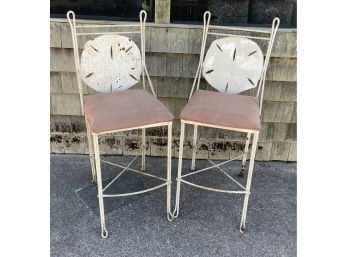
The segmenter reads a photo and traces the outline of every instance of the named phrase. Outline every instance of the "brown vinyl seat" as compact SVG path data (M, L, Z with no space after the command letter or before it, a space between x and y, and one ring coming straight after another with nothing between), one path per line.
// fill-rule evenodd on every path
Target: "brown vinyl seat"
M101 133L148 125L164 122L172 121L174 117L161 102L145 90L137 90L127 90L119 92L105 93L101 93L93 95L84 96L84 109L85 115L91 130L94 133Z
M197 90L193 95L181 113L180 118L187 121L191 121L234 129L257 131L261 131L261 125L259 113L259 107L257 98L249 96L228 94L217 92Z

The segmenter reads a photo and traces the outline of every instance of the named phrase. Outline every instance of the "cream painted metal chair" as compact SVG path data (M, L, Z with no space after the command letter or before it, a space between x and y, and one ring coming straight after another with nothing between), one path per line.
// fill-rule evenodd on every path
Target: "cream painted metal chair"
M211 13L206 11L204 18L203 36L199 64L193 84L189 100L180 115L181 125L176 200L175 208L173 212L174 219L178 217L179 213L180 192L182 183L198 188L216 192L235 194L244 194L244 201L242 215L239 230L244 234L248 202L253 172L256 149L261 123L260 119L263 98L266 73L275 36L280 22L279 18L274 18L271 31L217 26L209 26ZM244 152L241 156L216 164L210 160L209 161L213 166L194 171L197 141L198 126L203 126L247 133L247 137ZM215 167L243 190L226 190L208 187L187 181L187 177L208 170ZM241 172L244 173L249 148L249 144L252 134L253 139L246 186L244 186L223 170L220 166L242 157L242 165ZM191 172L182 176L182 165L185 124L194 124L193 147ZM199 90L200 80L202 75L210 85L220 92ZM268 45L265 58L258 44L252 40L267 41ZM256 97L237 94L257 86ZM217 38L211 44L204 58L206 43L208 35L212 35ZM237 35L232 33L233 31L246 32L248 35ZM257 34L263 36L253 36Z
M108 197L121 197L145 193L163 187L167 187L167 219L172 221L171 206L171 155L172 127L173 116L156 97L145 63L145 26L147 14L144 10L139 13L140 24L128 24L110 25L94 24L76 25L74 12L68 11L67 16L71 28L77 77L82 113L85 117L93 182L97 181L101 227L101 236L105 239L108 235L105 223L104 206L103 198ZM142 129L141 166L141 171L130 167L137 157L136 155L127 166L120 165L100 159L98 137L103 134L132 130ZM145 136L146 128L156 127L163 126L168 126L167 167L167 177L163 178L145 172L145 152L146 140ZM134 172L157 179L162 183L158 185L138 192L118 194L108 194L104 191L126 171ZM122 168L121 172L109 183L104 188L102 181L101 162ZM79 36L97 37L86 42L80 59L78 41ZM83 82L100 93L93 95L83 96L82 87ZM136 33L140 34L141 51L132 40L124 35ZM143 89L125 90L138 83L142 83ZM146 92L146 78L152 94Z

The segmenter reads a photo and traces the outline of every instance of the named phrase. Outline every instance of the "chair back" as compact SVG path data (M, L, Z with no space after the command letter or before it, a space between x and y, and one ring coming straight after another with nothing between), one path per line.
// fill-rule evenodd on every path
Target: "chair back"
M224 93L236 94L257 87L257 93L256 97L259 99L260 109L261 113L266 73L275 37L280 22L279 18L275 18L272 23L272 27L270 31L255 29L241 28L221 26L211 26L210 23L211 14L208 10L204 15L203 35L199 63L191 91L190 96L191 97L195 89L198 90L200 85L200 80L202 75L209 84L217 90ZM214 37L207 51L205 51L206 47L207 39L209 35ZM260 46L260 41L269 43L266 46L266 53L264 54Z
M143 89L146 89L146 83L145 78L147 79L152 93L156 97L145 63L145 25L147 17L147 13L143 10L139 14L140 24L86 24L76 25L75 13L72 11L68 11L67 16L70 25L74 51L75 66L76 70L82 113L83 115L83 97L82 82L96 91L102 93L126 90L138 83L142 83ZM126 36L132 34L140 35L140 50L135 41ZM89 39L82 48L82 52L80 56L79 39L82 37Z

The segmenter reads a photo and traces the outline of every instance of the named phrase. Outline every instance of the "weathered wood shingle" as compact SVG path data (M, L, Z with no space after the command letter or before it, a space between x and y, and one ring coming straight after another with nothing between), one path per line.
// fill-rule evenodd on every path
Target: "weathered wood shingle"
M52 114L59 115L81 115L81 112L80 99L78 94L51 94Z
M60 29L60 24L58 23L51 22L50 25L50 47L54 47L58 48L62 47L62 43Z
M145 59L147 68L150 75L151 76L161 76L165 77L166 75L166 54L156 53L150 53L152 54L147 54Z
M61 78L61 74L57 72L51 72L50 75L50 92L53 93L62 93Z
M169 77L173 77L178 78L182 77L183 73L183 55L181 54L168 54L170 53L166 54L166 76Z
M157 88L157 96L159 97L163 97L182 98L187 99L189 95L189 90L191 89L192 83L191 79L183 78L170 77L166 77L164 78L158 79Z
M168 52L173 53L188 53L188 43L189 31L188 29L178 28L169 28L168 31L169 44L168 45Z
M270 102L266 101L263 103L262 120L264 122L281 122L290 123L293 110L294 106L294 103L290 102Z
M79 89L78 89L76 73L71 73L63 72L61 73L61 77L62 89L63 93L68 94L79 94ZM86 84L82 83L83 94L88 94L88 90Z

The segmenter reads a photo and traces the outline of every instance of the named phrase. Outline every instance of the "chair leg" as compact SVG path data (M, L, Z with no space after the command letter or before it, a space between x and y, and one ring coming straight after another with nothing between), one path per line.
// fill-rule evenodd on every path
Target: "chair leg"
M92 138L91 132L88 125L87 120L86 121L86 127L87 133L88 145L90 160L91 167L92 173L92 182L95 183L96 183L97 179L96 177L95 162L95 158L94 151L93 147Z
M247 133L247 137L244 150L244 154L241 165L241 168L240 172L238 176L243 177L245 173L245 167L248 153L250 140L251 136L251 133Z
M244 234L245 230L246 216L247 214L248 202L250 194L250 190L253 172L255 158L257 146L258 138L258 134L254 134L253 139L251 154L248 172L247 177L246 191L244 199L243 208L240 226L239 231Z
M172 149L172 123L171 121L168 125L167 146L167 190L167 218L170 222L171 221L173 220L173 216L171 212L171 173Z
M177 181L176 196L176 201L175 208L173 213L173 217L176 218L178 217L179 213L179 209L180 193L181 179L182 167L183 149L184 140L185 130L185 124L182 120L181 122L180 139L179 150L178 169Z
M93 139L95 154L96 169L97 181L98 194L99 204L100 215L101 229L101 237L106 239L108 235L108 231L106 230L105 221L104 205L103 198L102 181L101 168L100 161L99 148L98 139L98 135L94 134L93 135Z
M142 130L142 142L141 147L142 151L142 155L141 170L144 171L145 171L145 158L146 142L146 130L144 127Z
M193 149L192 156L191 171L194 171L195 169L195 161L197 149L197 139L198 125L194 125L194 129L193 142Z

